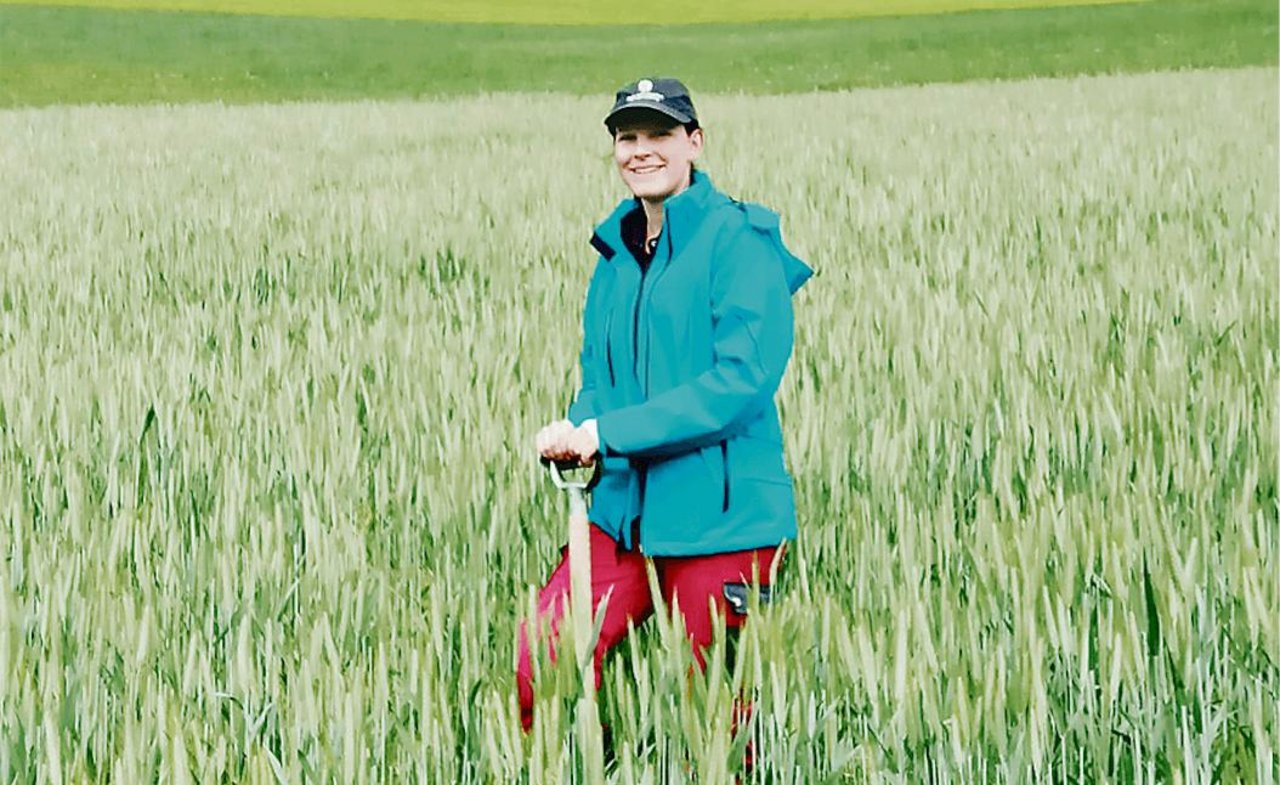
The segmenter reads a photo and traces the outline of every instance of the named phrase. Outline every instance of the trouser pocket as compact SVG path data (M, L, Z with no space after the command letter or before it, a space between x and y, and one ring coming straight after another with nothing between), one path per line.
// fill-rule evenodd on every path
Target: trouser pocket
M724 583L722 589L724 598L732 611L740 615L747 615L751 603L752 587L749 583ZM758 604L763 605L769 604L772 600L772 590L770 586L762 585L758 587Z

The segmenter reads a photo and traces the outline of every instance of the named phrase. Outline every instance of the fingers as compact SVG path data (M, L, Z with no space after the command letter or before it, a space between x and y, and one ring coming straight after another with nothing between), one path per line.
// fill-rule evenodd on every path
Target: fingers
M598 451L598 441L593 419L585 422L582 427L575 427L570 420L561 420L549 424L538 431L535 439L537 451L541 457L551 460L561 461L576 460L587 466L591 466Z
M581 465L588 466L592 464L592 456L595 451L586 444L579 429L568 435L566 443L566 449L570 456L578 461Z
M595 420L587 420L581 426L577 428L568 436L567 445L570 451L576 456L582 464L588 466L592 464L599 448L598 439Z
M574 456L569 446L569 439L575 430L575 426L569 420L560 420L543 427L538 433L536 439L537 452L543 457L552 460L568 460Z
M570 460L575 456L569 442L576 427L568 420L562 420L553 424L554 431L550 450L554 453L551 457L555 460Z

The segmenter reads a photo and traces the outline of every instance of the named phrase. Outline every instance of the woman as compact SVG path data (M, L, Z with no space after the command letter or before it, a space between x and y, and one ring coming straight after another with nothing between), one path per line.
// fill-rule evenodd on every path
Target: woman
M675 79L642 79L620 90L604 123L612 135L617 170L632 193L595 231L590 243L600 255L586 297L581 361L582 387L564 420L549 424L537 434L537 451L546 459L604 463L589 512L593 606L609 595L595 656L597 686L604 654L624 638L629 620L638 625L654 611L644 561L652 557L668 608L677 602L698 663L713 635L712 605L731 629L742 626L746 588L756 581L767 587L775 572L782 544L796 535L793 489L784 465L779 417L773 400L794 341L791 296L813 272L783 246L774 212L724 197L694 165L705 141L686 87ZM570 586L567 551L538 597L539 628L555 630ZM521 630L517 678L524 728L532 727L532 668L527 628Z

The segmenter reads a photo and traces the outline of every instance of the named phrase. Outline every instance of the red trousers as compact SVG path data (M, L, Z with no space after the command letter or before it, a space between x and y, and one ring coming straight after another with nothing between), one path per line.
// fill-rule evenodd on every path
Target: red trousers
M729 629L740 627L746 618L727 604L722 590L726 583L751 583L758 577L759 585L767 587L781 548L769 547L746 551L690 557L658 557L653 560L665 604L670 608L677 599L693 653L700 667L706 667L702 650L712 642L713 623L711 601ZM596 687L600 686L603 655L625 638L629 621L638 627L654 610L643 554L624 550L607 534L592 523L590 527L592 598L593 612L607 593L609 597L594 655ZM570 592L570 572L567 548L538 597L538 628L552 631L547 644L554 658L555 638ZM517 684L522 724L527 732L532 726L533 710L532 663L528 627L522 623L519 635Z

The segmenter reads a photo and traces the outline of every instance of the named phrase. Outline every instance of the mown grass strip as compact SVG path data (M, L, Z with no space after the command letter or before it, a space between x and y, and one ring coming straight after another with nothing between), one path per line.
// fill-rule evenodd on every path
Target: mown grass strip
M78 6L105 9L198 12L318 18L355 18L493 24L614 25L621 23L736 23L804 19L838 19L947 13L964 11L1109 4L1124 0L891 0L796 0L784 3L773 0L718 0L706 3L691 4L677 0L649 0L641 9L623 0L554 0L550 2L528 3L505 0L483 0L462 3L451 0L374 0L357 4L349 0L309 0L306 4L283 0L57 0L28 3L0 0L0 5Z
M919 17L736 25L588 28L452 25L392 21L312 19L23 6L0 6L0 106L70 103L244 102L445 96L512 91L605 94L640 73L679 73L697 92L789 93L883 85L1276 63L1277 8L1266 0L1186 1L1107 6L980 12Z

